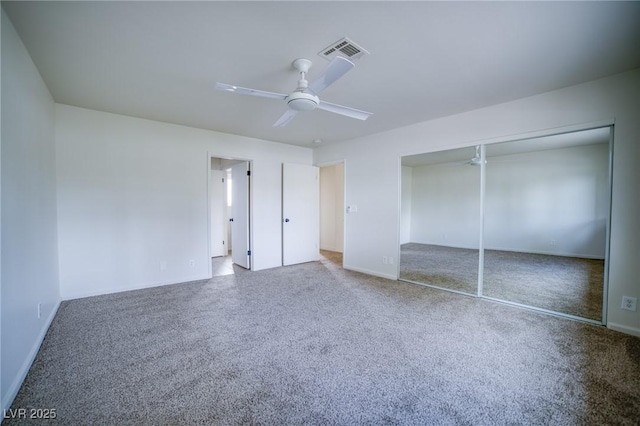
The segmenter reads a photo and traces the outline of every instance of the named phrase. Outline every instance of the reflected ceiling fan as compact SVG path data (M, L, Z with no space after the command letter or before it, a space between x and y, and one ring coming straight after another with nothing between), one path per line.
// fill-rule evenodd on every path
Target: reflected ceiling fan
M480 150L480 145L476 145L475 150L475 156L466 162L465 164L476 166L478 166L482 164L482 160ZM484 163L486 164L487 162L485 159Z
M255 96L284 100L287 104L289 109L272 125L276 127L284 127L301 111L309 111L318 109L365 121L372 113L320 100L319 94L355 67L354 63L345 58L338 56L332 60L319 77L309 84L305 77L312 64L310 60L302 58L294 60L292 65L301 75L296 89L291 94L282 94L241 87L223 83L216 83L216 89L231 92Z

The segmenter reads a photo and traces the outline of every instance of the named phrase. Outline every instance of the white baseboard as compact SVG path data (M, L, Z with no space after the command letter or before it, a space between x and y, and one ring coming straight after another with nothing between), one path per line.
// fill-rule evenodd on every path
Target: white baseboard
M630 327L616 323L608 322L607 324L607 328L627 334L628 334L640 337L640 329L638 328Z
M320 246L320 250L324 250L329 251L342 253L343 251L343 250L337 247L333 246Z
M600 255L577 253L562 252L531 249L520 249L504 247L491 247L485 246L484 249L488 251L499 251L519 253L530 254L537 254L562 257L567 257L600 260L604 260L604 256ZM473 247L461 245L445 244L442 242L419 242L411 241L403 244L413 243L418 244L432 245L472 250L479 250L478 247Z
M204 275L206 276L200 276L186 277L177 281L173 280L169 281L162 281L145 283L124 287L114 287L94 290L86 292L77 292L63 293L62 300L70 300L103 295L150 288L183 283L187 282L204 280L208 280L212 277Z
M394 275L381 273L376 271L373 271L348 265L344 264L346 265L343 265L343 269L350 270L357 272L363 273L369 275L375 276L392 280L396 281L397 277Z
M2 404L3 414L10 408L26 377L30 369L41 346L55 316L60 306L61 302L60 299L53 308L50 314L46 319L44 324L37 338L18 372L16 377L9 387L7 393L2 396Z

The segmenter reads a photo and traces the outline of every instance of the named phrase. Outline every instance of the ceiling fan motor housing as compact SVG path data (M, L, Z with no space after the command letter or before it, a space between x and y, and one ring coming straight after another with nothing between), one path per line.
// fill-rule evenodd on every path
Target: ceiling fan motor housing
M319 98L311 94L302 92L295 92L287 96L286 100L290 109L297 111L309 111L315 109L319 103Z

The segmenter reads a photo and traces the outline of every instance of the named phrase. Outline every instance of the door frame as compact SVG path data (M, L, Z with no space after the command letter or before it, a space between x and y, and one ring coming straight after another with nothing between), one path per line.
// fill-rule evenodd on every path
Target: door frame
M207 205L207 265L207 275L211 278L213 273L211 259L211 229L212 225L211 220L211 173L211 158L243 162L248 162L250 170L253 170L253 159L244 158L226 155L212 151L208 151L206 159L207 167L206 180L207 178L207 197L206 195ZM249 215L248 219L249 227L249 247L253 247L253 179L249 179ZM250 266L249 270L253 270L254 260L254 254L252 250Z
M346 210L347 202L347 161L344 157L342 159L319 163L315 164L318 168L333 166L339 164L343 164L343 179L342 183L343 189L343 218L342 225L343 229L342 236L343 237L342 246L343 251L342 254L342 265L344 268L345 260L345 255L347 252L347 214ZM319 211L318 217L320 217L320 213Z
M224 199L226 192L226 186L227 182L226 173L224 170L214 170L212 169L208 172L212 174L209 181L210 186L208 190L209 198L208 209L209 207L209 223L208 228L212 231L220 224L214 226L216 221L212 222L213 214L212 214L215 208L219 208L223 210L223 222L224 221L226 206L226 199ZM215 191L217 195L217 190L215 190L216 185L221 185L223 186L219 189L222 194L222 198L218 206L214 208L214 201L212 196ZM214 258L215 250L217 243L211 240L213 237L213 232L210 233L209 245L210 247L210 257ZM228 246L227 235L223 235L223 256L227 250L228 252ZM215 173L222 176L222 182L213 179Z

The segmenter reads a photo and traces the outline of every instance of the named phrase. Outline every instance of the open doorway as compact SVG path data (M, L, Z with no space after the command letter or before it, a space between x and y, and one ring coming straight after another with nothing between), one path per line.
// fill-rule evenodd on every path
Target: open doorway
M237 267L251 269L250 185L250 162L245 160L224 158L209 155L209 162L209 239L209 252L211 260L211 277L234 274Z
M320 167L320 248L322 256L342 266L343 262L344 242L344 221L345 207L344 198L345 190L344 179L345 171L344 162L340 162Z

